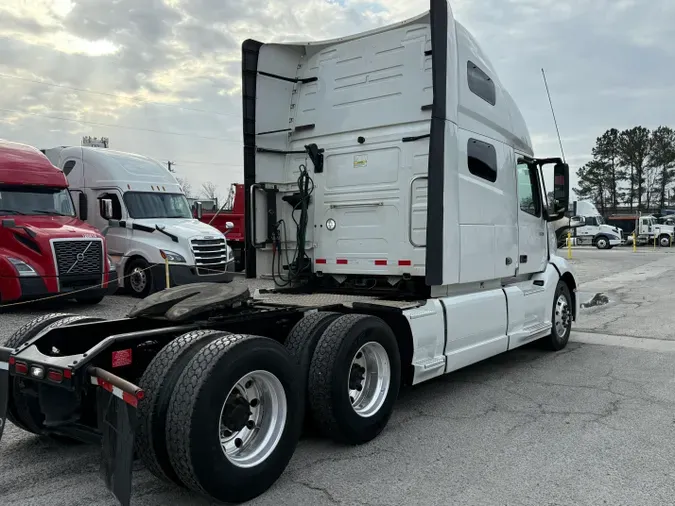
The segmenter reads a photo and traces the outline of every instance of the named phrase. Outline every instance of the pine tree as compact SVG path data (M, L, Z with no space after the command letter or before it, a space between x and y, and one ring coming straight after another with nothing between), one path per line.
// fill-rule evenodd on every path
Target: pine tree
M580 200L589 200L593 202L603 215L606 213L608 201L611 201L611 192L607 181L611 179L610 172L610 168L608 164L599 160L592 160L578 170L579 184L579 188L575 188L574 191Z
M660 198L660 208L663 209L666 205L668 187L673 180L675 169L675 131L668 127L661 126L652 132L652 139L651 148L649 156L649 163L655 170L655 185L657 186Z
M648 158L651 148L651 139L650 130L642 126L638 126L627 130L622 131L619 136L619 157L621 164L628 167L630 172L630 189L628 197L628 202L632 211L636 198L638 210L642 208L643 195L645 194L645 170L648 165Z
M614 128L608 130L600 137L596 138L596 145L592 151L593 158L607 164L607 181L609 193L608 205L614 209L618 207L619 203L623 196L620 188L620 184L626 177L626 173L620 165L619 131Z

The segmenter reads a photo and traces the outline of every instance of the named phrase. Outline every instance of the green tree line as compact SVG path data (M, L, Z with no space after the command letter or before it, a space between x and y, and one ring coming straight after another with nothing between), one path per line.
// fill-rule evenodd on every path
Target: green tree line
M671 203L669 195L675 182L675 131L669 127L661 126L653 130L640 126L625 130L610 129L597 139L592 152L593 159L578 170L579 188L573 188L579 200L592 200L603 215L620 206L628 207L630 211L650 209L658 205L661 209Z

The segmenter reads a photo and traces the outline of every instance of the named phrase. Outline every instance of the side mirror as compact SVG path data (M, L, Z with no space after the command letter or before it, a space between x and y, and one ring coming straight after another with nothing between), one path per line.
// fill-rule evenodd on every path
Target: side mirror
M227 230L230 230L235 227L234 226L233 222L229 221L227 221L225 226Z
M100 214L104 219L108 220L112 219L113 215L113 208L111 199L99 199L100 210Z
M202 219L203 215L203 203L199 201L197 202L195 202L196 218L200 220Z
M88 200L86 195L82 191L79 194L79 217L82 221L86 221L88 217Z
M569 227L572 228L577 228L585 225L585 218L580 216L574 216L570 218L570 222Z
M555 221L562 218L568 209L569 203L569 165L565 163L560 162L555 164L554 169L553 202L549 203L550 207L548 213L549 217L549 221Z

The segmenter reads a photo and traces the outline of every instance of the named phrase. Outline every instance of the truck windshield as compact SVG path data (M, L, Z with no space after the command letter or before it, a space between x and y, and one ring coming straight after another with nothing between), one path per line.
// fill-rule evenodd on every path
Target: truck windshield
M74 217L75 213L74 206L69 191L63 188L50 188L22 186L18 187L14 186L12 187L0 186L0 215L44 215L65 216Z
M602 225L605 224L605 221L603 217L601 216L597 216L597 219L598 225Z
M186 197L182 194L155 193L149 192L127 192L124 196L124 200L130 217L137 219L152 218L193 218Z

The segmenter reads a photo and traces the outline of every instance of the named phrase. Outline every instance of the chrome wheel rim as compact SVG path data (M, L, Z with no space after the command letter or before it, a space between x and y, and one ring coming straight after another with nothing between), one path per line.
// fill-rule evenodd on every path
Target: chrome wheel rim
M136 266L132 271L130 278L131 285L133 290L137 293L141 293L145 288L147 284L147 276L144 270Z
M603 239L599 239L597 243L600 249L605 249L607 245L605 240Z
M670 242L668 238L662 238L661 241L661 246L664 247L668 247L670 244Z
M555 328L557 336L560 338L564 337L569 327L571 316L570 310L567 298L561 294L556 301L555 312Z
M365 418L375 415L385 402L391 383L391 367L387 352L383 346L376 342L368 342L357 351L351 363L348 384L348 394L353 409L360 416Z
M219 435L221 447L227 459L234 465L241 468L250 468L258 465L267 459L279 443L285 426L287 415L287 398L281 381L273 374L267 371L258 370L247 374L240 379L229 392L220 412Z

